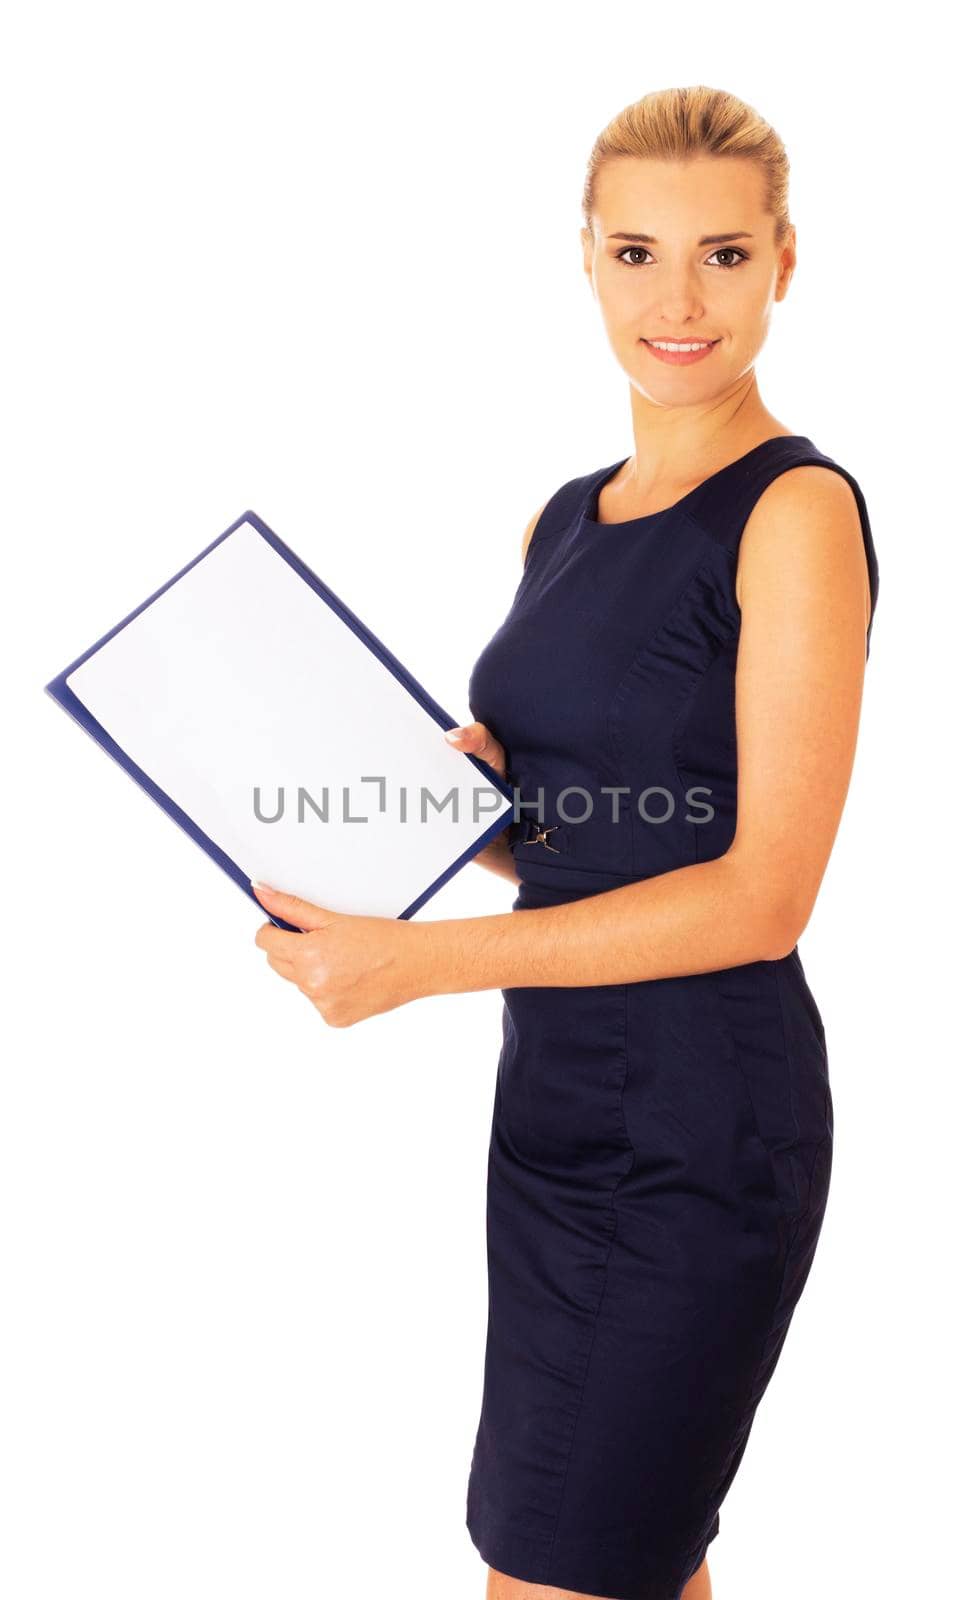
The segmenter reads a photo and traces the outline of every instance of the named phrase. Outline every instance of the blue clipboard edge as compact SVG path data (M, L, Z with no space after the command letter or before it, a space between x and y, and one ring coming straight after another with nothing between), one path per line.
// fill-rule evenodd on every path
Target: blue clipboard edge
M245 524L250 524L293 569L320 596L444 730L458 725L382 642L303 560L253 511L248 509L231 525L125 617L44 686L44 692L57 702L238 886L262 914L282 930L303 932L280 917L269 915L254 894L247 874L130 758L70 689L66 680L83 663L223 541ZM512 810L500 815L471 846L462 852L396 919L410 919L449 879L494 839L513 819ZM513 801L515 792L486 762L466 752L461 752L494 788Z

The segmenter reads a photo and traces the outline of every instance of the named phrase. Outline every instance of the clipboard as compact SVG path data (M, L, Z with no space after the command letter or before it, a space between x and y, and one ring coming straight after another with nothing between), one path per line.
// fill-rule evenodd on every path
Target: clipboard
M485 761L449 746L441 733L457 724L381 640L253 510L248 511L43 688L244 892L262 915L268 915L249 885L252 877L334 910L410 918L513 819L513 789ZM269 917L278 928L301 931L278 916Z

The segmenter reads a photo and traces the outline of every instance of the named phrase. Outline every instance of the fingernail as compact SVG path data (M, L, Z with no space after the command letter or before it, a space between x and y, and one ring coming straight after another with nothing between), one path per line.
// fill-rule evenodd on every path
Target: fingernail
M259 880L251 879L251 886L261 892L272 894L278 892L270 886Z
M449 741L455 740L462 736L464 730L461 728L454 728L446 731L444 737Z

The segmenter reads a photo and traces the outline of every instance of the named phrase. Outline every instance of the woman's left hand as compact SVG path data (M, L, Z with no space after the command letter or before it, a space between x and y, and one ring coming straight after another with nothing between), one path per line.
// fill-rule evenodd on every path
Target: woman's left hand
M332 911L292 895L251 883L254 893L268 912L305 930L292 933L265 922L259 929L254 943L266 952L269 964L280 976L298 986L330 1026L343 1027L427 995L424 927L405 919L356 915Z

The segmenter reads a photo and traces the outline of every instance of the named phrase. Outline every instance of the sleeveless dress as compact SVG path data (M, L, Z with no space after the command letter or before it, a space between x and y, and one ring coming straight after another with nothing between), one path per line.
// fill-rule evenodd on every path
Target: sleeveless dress
M719 1509L739 1466L757 1406L776 1364L817 1245L830 1180L833 1124L825 1034L796 946L788 956L692 975L612 985L505 988L489 1151L486 1223L488 1318L481 1412L469 1474L465 1525L485 1562L510 1576L617 1600L677 1600L719 1529ZM780 473L805 464L835 468L855 491L875 611L879 569L864 500L855 478L802 435L766 439L663 511L610 525L597 522L599 490L625 462L565 482L540 514L510 611L470 672L469 708L502 742L522 819L507 834L520 881L514 912L567 902L719 856L730 846L736 823L735 673L740 616L734 585L740 537L759 495Z

